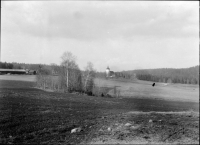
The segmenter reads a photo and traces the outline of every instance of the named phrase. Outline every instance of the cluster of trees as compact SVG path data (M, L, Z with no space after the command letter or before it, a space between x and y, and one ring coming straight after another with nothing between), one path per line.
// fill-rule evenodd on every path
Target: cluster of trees
M0 68L7 69L25 69L34 70L38 70L39 66L43 66L50 67L49 65L39 64L32 64L18 63L14 62L10 63L4 62L0 62Z
M66 52L61 56L62 62L60 65L54 64L49 65L41 64L30 64L11 62L13 63L1 62L0 63L0 68L7 69L24 69L35 70L37 71L36 82L38 88L56 90L56 91L69 92L79 92L92 94L94 88L94 84L95 72L93 64L90 62L88 62L87 67L86 65L85 70L80 70L78 65L76 62L76 57L70 52Z
M12 63L0 62L0 68L7 69L13 69L13 67L14 67Z
M130 79L134 79L134 76L128 73L125 73L124 71L122 72L116 72L115 75L116 78L121 78Z
M186 68L178 69L167 68L155 69L148 69L138 70L128 71L126 72L133 75L135 74L137 78L137 79L142 80L158 82L170 83L174 83L191 84L199 84L199 66L195 66L195 67Z
M88 62L88 63L84 71L80 70L77 63L76 62L76 57L70 52L66 52L62 55L61 60L62 58L62 63L59 65L53 64L49 66L40 66L37 76L37 87L44 89L48 89L65 92L84 92L88 94L92 94L94 86L94 83L95 71L91 62ZM55 73L56 71L56 76L54 75Z

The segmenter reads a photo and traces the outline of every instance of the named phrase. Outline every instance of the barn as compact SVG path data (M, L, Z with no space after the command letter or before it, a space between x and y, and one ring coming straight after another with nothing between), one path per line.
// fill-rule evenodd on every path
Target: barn
M0 74L26 74L26 70L24 69L0 69Z

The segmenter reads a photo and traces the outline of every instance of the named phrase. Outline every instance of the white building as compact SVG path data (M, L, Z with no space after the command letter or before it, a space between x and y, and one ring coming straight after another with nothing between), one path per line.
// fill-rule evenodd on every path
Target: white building
M111 72L109 67L107 67L106 70L106 77L115 77L115 74L112 70Z
M106 69L106 77L109 77L110 73L110 68L108 66Z

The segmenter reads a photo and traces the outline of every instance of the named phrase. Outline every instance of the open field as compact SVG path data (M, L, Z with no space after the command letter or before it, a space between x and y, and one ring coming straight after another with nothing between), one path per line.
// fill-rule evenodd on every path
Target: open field
M93 144L106 143L130 143L171 143L199 143L199 103L194 101L181 101L166 99L156 99L152 97L136 97L109 98L72 94L65 94L54 92L48 92L33 88L35 84L32 77L33 76L24 78L21 75L23 81L18 78L13 76L13 81L11 78L5 79L0 78L0 143L37 144L60 144L89 143ZM81 127L81 131L76 133L71 133L71 130L77 127ZM122 84L122 82L114 83L107 81L111 85ZM147 85L143 85L148 90L145 94L152 89ZM132 85L131 87L138 85L142 85L137 82ZM176 88L180 89L179 86L175 87L169 86L174 89ZM129 89L126 83L123 87ZM191 91L189 86L187 89ZM149 82L143 82L147 84Z
M175 84L157 83L153 88L152 85L153 82L137 80L130 81L124 80L118 81L120 80L111 79L107 80L103 79L95 79L95 84L98 85L96 86L113 88L114 86L118 86L116 90L119 90L120 94L121 97L142 98L163 99L167 100L186 101L199 102L199 85L178 84ZM15 80L35 82L36 80L36 76L34 75L0 75L0 80ZM17 83L13 84L12 83L13 87L18 87ZM113 91L111 89L110 94L113 94ZM55 79L57 79L57 76L55 76ZM7 84L5 84L1 86L5 86ZM11 87L10 85L9 83L9 87Z
M152 86L153 82L145 81L135 80L131 82L115 80L115 79L104 80L102 79L96 79L95 82L98 86L111 87L118 86L117 89L118 90L120 91L120 95L123 97L138 98L143 98L162 99L169 100L184 101L188 101L199 102L199 85L176 84L156 83L156 84L153 88Z
M16 80L22 81L35 82L36 80L36 76L34 75L0 75L0 80L14 80L18 81Z

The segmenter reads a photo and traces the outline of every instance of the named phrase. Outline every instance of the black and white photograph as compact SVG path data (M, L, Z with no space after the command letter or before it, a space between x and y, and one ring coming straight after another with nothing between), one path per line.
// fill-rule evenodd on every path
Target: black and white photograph
M50 144L54 145L79 144L199 144L199 49L200 43L199 32L199 1L131 1L111 0L107 1L101 0L73 0L17 1L6 1L1 1L1 37L0 60L0 144Z

